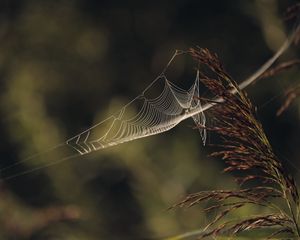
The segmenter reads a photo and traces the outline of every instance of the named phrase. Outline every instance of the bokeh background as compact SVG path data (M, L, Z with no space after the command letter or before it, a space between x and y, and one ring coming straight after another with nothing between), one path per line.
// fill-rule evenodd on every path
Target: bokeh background
M43 0L0 0L0 117L1 155L0 221L0 239L79 239L134 240L169 236L201 228L211 219L201 211L204 206L198 206L188 210L165 211L170 206L188 193L209 189L232 188L237 186L229 174L222 174L223 162L207 157L211 147L203 147L199 133L191 128L192 122L186 121L167 133L131 142L34 171L33 169L54 162L71 153L66 149L44 152L106 117L140 93L162 70L176 49L186 49L197 46L206 47L218 54L227 70L237 81L241 81L251 74L277 50L284 40L289 30L282 18L285 9L296 1L279 0L227 1L207 1L187 0L149 1ZM299 83L299 70L295 68L277 76L260 81L246 90L258 109L258 115L277 153L296 177L299 166L299 116L300 104L296 101L281 117L276 117L276 112L284 99L283 94L286 89ZM181 76L182 60L176 61L170 70L170 80L185 86ZM298 48L292 47L281 59L282 61L297 57ZM36 153L44 153L9 169L4 168L23 160ZM231 213L235 217L251 213L257 209L247 209ZM26 171L32 171L27 174L9 179L5 178Z

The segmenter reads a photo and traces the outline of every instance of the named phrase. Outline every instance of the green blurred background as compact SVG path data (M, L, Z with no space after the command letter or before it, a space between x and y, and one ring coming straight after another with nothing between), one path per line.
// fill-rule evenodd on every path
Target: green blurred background
M278 0L236 1L202 1L192 0L146 1L46 0L42 1L26 0L0 0L0 53L1 169L13 164L33 154L45 151L103 119L141 92L162 70L176 49L186 49L197 45L208 48L218 54L228 71L237 81L241 81L252 73L274 53L285 39L288 30L282 19L284 10L296 1ZM186 121L167 133L127 143L61 163L1 182L0 193L0 239L93 239L132 240L168 236L201 228L211 219L201 211L203 205L187 210L166 211L167 208L187 194L203 190L236 187L231 175L222 174L223 162L206 157L212 149L202 146L199 133L191 128L192 122ZM280 117L276 118L276 112L283 100L283 92L299 80L299 71L294 69L274 77L260 81L246 91L258 109L258 115L276 151L294 175L298 173L289 163L299 167L299 104L295 103ZM2 178L59 160L66 154L67 149L49 154L43 154L10 169L1 171ZM181 75L181 60L177 60L169 74L179 83L184 85ZM292 47L282 60L297 57L297 49ZM236 217L254 212L258 209L246 209L232 213Z

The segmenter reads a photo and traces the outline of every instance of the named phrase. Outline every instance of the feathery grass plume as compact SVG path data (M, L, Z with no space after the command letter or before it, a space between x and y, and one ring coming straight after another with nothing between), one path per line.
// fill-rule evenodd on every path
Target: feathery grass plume
M300 60L298 59L294 59L280 63L274 67L271 68L261 75L257 80L274 76L283 72L295 66L296 66L300 65ZM284 94L285 98L285 100L282 105L278 110L276 113L277 116L280 116L293 102L300 94L300 85L295 86L297 87L292 87L287 90ZM252 82L255 83L256 81Z
M190 54L199 64L207 67L212 73L214 77L210 77L202 72L201 81L215 97L217 99L222 99L222 101L217 101L211 111L215 125L206 129L217 133L221 138L222 143L217 145L218 150L210 155L222 158L227 165L223 172L234 172L239 174L236 180L240 184L240 188L236 190L221 190L205 191L189 195L180 202L172 207L190 207L201 202L207 201L213 204L204 210L208 212L217 211L219 212L213 221L207 225L202 234L198 234L200 238L209 237L220 235L235 235L249 230L270 228L272 231L270 238L277 235L288 234L295 236L300 237L299 225L299 195L294 180L285 170L280 160L276 157L260 123L255 116L255 109L244 92L240 90L237 84L224 69L216 54L211 53L208 49L197 48L188 50ZM267 208L270 213L262 215L256 215L250 216L237 220L232 220L228 221L223 218L233 211L244 207L250 204ZM251 185L251 187L245 187L245 185Z
M262 74L257 80L272 77L285 71L288 70L293 67L296 66L300 65L300 60L298 59L294 59L280 63L274 67L271 68ZM292 87L287 90L284 94L285 98L285 100L282 105L278 110L276 113L277 116L279 116L285 111L286 111L293 102L300 94L300 85L295 86L297 87ZM252 84L257 83L254 80Z
M261 79L271 77L276 75L291 68L295 66L300 65L300 60L298 59L291 59L293 60L286 61L279 64L272 68L271 68L261 75L258 79Z
M278 116L282 114L292 103L298 96L299 98L300 92L300 85L297 86L289 89L288 89L285 94L285 100L281 107L279 109L276 114Z
M294 59L280 63L277 65L264 72L261 76L257 78L258 79L251 84L255 84L258 80L275 76L276 75L288 70L293 67L300 65L300 60L298 59ZM300 85L295 86L297 87L292 87L285 91L284 95L285 99L283 103L276 113L277 116L279 116L285 111L289 108L289 107L300 94Z

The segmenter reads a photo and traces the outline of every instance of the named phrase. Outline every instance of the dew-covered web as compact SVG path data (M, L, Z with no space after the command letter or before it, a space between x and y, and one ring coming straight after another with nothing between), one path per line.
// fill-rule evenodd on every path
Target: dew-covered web
M186 118L191 117L190 112L199 112L191 116L197 125L205 126L206 120L202 107L199 94L199 70L195 71L195 78L192 85L187 90L177 86L168 79L164 71L137 97L120 109L117 113L66 141L66 143L82 155L101 149L138 139L162 133L171 129ZM204 145L206 140L206 131L204 127L199 130ZM167 66L165 70L177 55L184 53L177 51L176 52ZM152 93L158 91L155 89L160 89L156 95Z
M81 155L123 143L168 131L187 118L192 118L197 126L203 126L199 131L204 145L206 141L206 132L205 128L206 120L204 112L214 106L216 102L224 102L222 98L213 99L215 103L207 103L202 106L200 101L199 90L199 71L195 71L195 79L192 85L189 89L182 89L169 80L165 74L166 71L175 58L179 55L189 53L185 51L176 50L175 53L159 76L139 95L126 105L118 112L110 117L73 137L67 140L66 144L73 148ZM282 45L274 55L249 77L239 84L239 89L244 89L252 83L264 73L289 47L294 40L295 36L300 30L298 24L297 27ZM158 82L163 85L162 89L156 97L146 96ZM139 106L134 114L132 114L131 106ZM238 90L233 88L232 93L235 94Z
M206 122L204 111L211 106L206 105L206 109L202 109L199 93L200 87L199 70L195 70L193 74L191 86L186 89L180 87L176 85L166 76L166 72L171 64L178 55L187 54L187 51L176 50L174 54L160 75L155 79L136 97L111 116L80 133L72 137L65 142L48 149L43 152L32 155L20 161L0 169L0 173L5 180L7 180L25 174L83 155L102 149L138 139L165 132L173 128L182 121L188 118L192 118L197 125L205 126ZM32 159L51 153L65 146L71 147L76 153L48 163L42 163L38 166L28 170L19 172L16 167L17 174L15 171L15 167ZM204 127L199 129L203 144L206 142L206 131Z

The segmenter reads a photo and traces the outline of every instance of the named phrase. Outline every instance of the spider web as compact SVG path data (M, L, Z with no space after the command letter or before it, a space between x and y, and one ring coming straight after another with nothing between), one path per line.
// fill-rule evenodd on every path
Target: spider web
M65 143L82 155L95 151L130 141L166 132L188 117L190 112L199 112L191 116L197 125L205 126L206 122L206 118L202 109L199 94L199 72L197 69L195 80L189 89L185 90L177 86L166 78L165 71L175 57L183 52L176 51L165 69L143 92L130 102L123 107L115 114L109 117L103 121L67 140ZM156 97L146 96L159 84L162 88L161 92ZM199 129L203 144L205 144L206 138L206 129ZM131 110L136 109L134 114Z
M173 128L182 121L191 117L198 126L204 126L199 131L204 145L206 141L206 131L205 129L206 119L204 112L219 102L225 101L221 98L214 99L214 103L207 103L202 107L199 94L199 72L197 69L195 81L189 89L185 90L177 86L168 79L165 74L166 71L176 56L188 53L184 51L177 50L170 60L163 71L143 92L130 102L123 107L118 113L111 116L105 120L67 140L66 144L74 149L81 155L87 154L101 149L138 139L165 132ZM288 49L299 30L299 25L297 28L272 57L266 62L255 72L248 78L238 85L240 89L244 89L256 80L260 76ZM163 82L163 89L157 97L153 98L147 98L146 93L158 82ZM140 106L136 114L130 117L126 114L130 111L130 107L136 104ZM232 93L235 94L238 90L233 88ZM104 132L100 129L106 129Z

